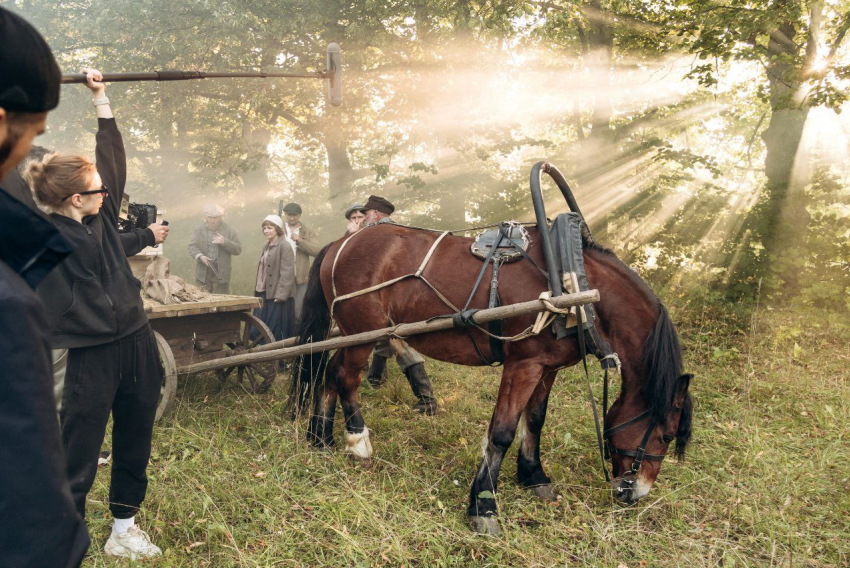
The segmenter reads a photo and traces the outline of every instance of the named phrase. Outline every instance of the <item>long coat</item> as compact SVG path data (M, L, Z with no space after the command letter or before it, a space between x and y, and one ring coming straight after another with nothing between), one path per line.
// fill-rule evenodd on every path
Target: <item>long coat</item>
M265 259L265 293L268 301L278 300L285 301L294 296L296 287L295 278L295 258L290 243L281 237L272 245L267 243L264 247L262 253L269 252ZM262 255L259 262L263 262Z
M302 242L297 244L296 251L296 261L295 265L296 271L296 281L298 285L306 284L308 280L311 261L310 257L316 257L323 247L318 241L316 233L302 223L299 233Z
M229 282L231 273L231 256L241 254L242 246L237 233L230 225L224 223L215 231L210 231L203 221L195 230L188 245L188 253L197 261L196 272L196 281L204 282L215 277L214 273L202 262L198 260L200 255L210 257L210 252L213 246L218 246L218 252L216 260L218 264L218 276L221 283ZM212 245L212 239L217 231L224 237L224 243L220 245Z

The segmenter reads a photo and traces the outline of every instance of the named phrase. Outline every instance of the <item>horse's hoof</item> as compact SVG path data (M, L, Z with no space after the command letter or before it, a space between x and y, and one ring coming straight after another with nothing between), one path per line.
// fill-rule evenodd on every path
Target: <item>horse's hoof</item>
M373 469L374 463L373 458L362 458L354 454L348 453L347 455L350 461L356 466L363 469L368 470Z
M469 519L472 527L475 532L482 535L495 536L499 535L501 531L498 518L494 516L470 516Z
M541 485L534 486L530 488L533 494L538 498L545 501L552 502L557 501L558 497L551 484L545 484Z

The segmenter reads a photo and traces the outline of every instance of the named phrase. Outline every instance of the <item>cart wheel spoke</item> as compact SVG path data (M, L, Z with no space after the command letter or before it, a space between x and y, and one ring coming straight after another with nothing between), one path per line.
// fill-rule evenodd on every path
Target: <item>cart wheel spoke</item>
M232 373L234 368L238 369L235 380L246 390L255 394L267 391L277 376L278 361L271 361L263 363L253 363L224 369L219 376L224 380ZM251 313L244 312L239 314L243 324L240 333L238 342L225 344L231 351L239 353L252 349L262 344L274 342L275 338L265 323ZM245 379L247 372L247 382ZM256 335L252 338L252 334Z
M252 367L248 365L245 369L249 384L250 384L250 390L253 394L257 392L258 385L256 377Z

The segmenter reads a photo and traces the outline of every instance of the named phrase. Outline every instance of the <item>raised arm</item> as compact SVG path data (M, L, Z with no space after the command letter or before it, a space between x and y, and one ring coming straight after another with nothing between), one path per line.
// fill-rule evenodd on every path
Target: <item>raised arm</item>
M105 93L105 84L101 82L103 76L97 69L82 69L87 77L86 85L92 92L92 102L95 106L98 123L98 131L96 137L96 166L105 186L109 192L109 199L105 203L117 215L126 184L126 155L122 136L117 126L109 101Z

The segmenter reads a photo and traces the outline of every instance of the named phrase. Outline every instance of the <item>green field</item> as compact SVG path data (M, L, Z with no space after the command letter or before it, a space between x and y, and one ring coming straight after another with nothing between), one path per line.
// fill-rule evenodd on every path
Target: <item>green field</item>
M515 483L515 448L506 457L498 499L504 531L500 537L479 537L469 531L464 513L469 485L480 456L479 442L492 412L500 371L427 362L443 412L430 419L409 411L413 396L394 363L389 382L382 390L361 390L365 420L374 433L375 460L369 469L355 464L340 452L317 452L304 443L304 424L284 419L285 377L280 375L270 394L253 396L229 381L221 390L215 377L200 376L181 382L175 409L156 426L148 499L139 520L165 552L163 557L139 563L146 566L572 566L833 566L850 564L850 445L847 426L850 422L850 330L833 316L799 316L765 308L741 314L714 311L696 300L671 310L686 348L686 369L696 375L691 387L695 402L695 435L685 464L667 459L653 491L635 506L625 509L612 501L599 468L593 426L582 376L574 369L562 372L554 386L542 442L543 463L562 498L555 506L539 502ZM94 543L85 566L126 565L101 555L111 522L106 505L108 471L102 468L90 497L89 521ZM602 373L593 365L597 386Z

